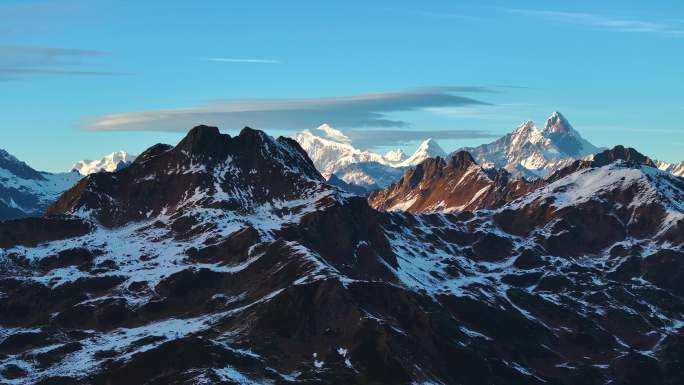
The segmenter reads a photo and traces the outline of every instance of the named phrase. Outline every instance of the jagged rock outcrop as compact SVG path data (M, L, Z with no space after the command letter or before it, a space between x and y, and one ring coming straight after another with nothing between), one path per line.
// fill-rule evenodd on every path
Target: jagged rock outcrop
M532 182L522 179L513 179L505 170L485 169L478 165L468 152L463 151L452 154L448 160L441 158L430 158L414 168L408 170L398 182L383 190L375 191L369 195L369 204L379 210L418 212L445 212L495 208L529 192L539 185L539 182Z

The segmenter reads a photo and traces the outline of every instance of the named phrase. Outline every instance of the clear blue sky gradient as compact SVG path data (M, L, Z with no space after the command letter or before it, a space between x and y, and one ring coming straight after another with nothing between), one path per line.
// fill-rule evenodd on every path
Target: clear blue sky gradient
M0 58L0 146L40 170L62 171L81 158L98 158L119 148L136 153L157 142L175 143L183 134L176 132L142 131L95 131L83 129L89 120L105 114L189 108L224 100L338 97L432 86L475 86L493 89L495 93L461 94L491 104L391 113L387 117L411 123L397 130L480 130L500 136L526 120L535 120L539 126L552 111L561 110L582 135L598 146L628 145L662 161L684 160L684 3L680 0L634 1L616 0L559 2L537 1L357 1L333 2L234 1L2 0L0 6ZM489 140L463 138L439 141L448 150L479 144ZM276 134L289 134L310 127L257 127ZM45 48L98 51L66 54ZM235 133L240 127L220 127L226 132ZM405 143L404 150L411 151L417 143ZM377 150L385 150L382 142L376 143Z

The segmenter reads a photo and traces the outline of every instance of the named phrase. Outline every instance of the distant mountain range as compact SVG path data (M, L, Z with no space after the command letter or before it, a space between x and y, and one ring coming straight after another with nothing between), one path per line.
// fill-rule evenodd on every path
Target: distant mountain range
M578 200L601 196L607 191L616 189L631 194L643 195L645 201L638 204L645 204L660 193L664 199L675 202L684 197L679 191L672 197L665 185L659 187L657 179L679 187L684 180L659 169L654 161L632 149L617 146L612 149L603 151L584 160L578 160L546 177L533 180L514 178L506 170L486 168L479 165L467 151L456 152L448 159L429 159L409 170L395 183L386 188L372 192L367 200L374 208L386 211L433 212L456 212L486 209L497 209L521 197L530 195L534 191L546 189L551 203L560 204L558 196ZM580 174L583 182L573 182ZM563 184L558 181L568 179ZM661 193L655 192L663 187ZM676 209L684 209L682 205Z
M587 141L573 128L565 117L558 112L554 112L546 121L543 129L538 129L532 121L525 122L512 132L491 143L472 148L464 148L460 150L469 152L478 163L486 168L504 169L516 177L538 178L546 176L578 159L590 156L601 150Z
M82 160L77 162L72 166L71 171L75 171L84 176L99 172L115 172L127 166L135 160L136 156L129 154L122 150L111 153L98 160Z
M82 176L75 172L60 173L56 174L36 171L25 163L19 160L4 150L0 150L0 220L6 219L39 216L66 190L73 186Z
M540 130L533 121L527 121L508 134L490 143L474 147L465 147L453 152L452 155L462 151L468 152L477 164L486 169L502 169L510 173L513 178L524 178L532 180L545 177L579 159L589 160L595 154L604 150L590 143L580 135L560 112L553 112ZM398 180L409 167L415 167L427 158L450 158L435 140L427 139L421 143L415 153L408 158L400 149L382 155L355 148L351 139L342 132L326 124L312 130L305 130L294 137L311 158L319 171L328 179L333 174L356 192L364 190L368 192L385 187ZM660 169L678 176L684 176L684 161L678 164L655 161Z
M401 176L405 168L415 166L427 158L447 155L444 150L433 139L426 139L411 156L407 157L400 149L390 151L383 155L360 149L354 147L350 138L338 130L326 124L324 124L314 130L305 130L293 137L307 153L323 176L329 179L334 173L338 179L348 184L359 186L368 191L387 186Z
M459 183L471 183L470 178L478 177L480 182L493 178L495 184L505 181L523 178L530 180L544 178L580 159L591 160L594 154L602 150L583 139L560 112L554 112L546 121L543 128L539 130L531 120L523 124L510 133L491 143L471 148L464 148L447 155L435 140L428 138L421 143L413 154L408 156L399 149L380 154L354 147L352 140L341 131L325 124L317 128L301 132L293 137L306 152L319 172L333 184L348 192L361 195L385 188L400 180L409 169L413 169L413 179L423 166L433 170L457 171L450 166L450 160L460 152L466 151L480 170ZM0 154L0 219L7 219L41 215L49 205L63 192L75 184L81 177L101 172L116 172L131 164L137 156L121 151L113 152L98 160L82 160L75 163L68 173L56 173L38 172L3 150ZM676 164L652 160L659 169L677 176L684 176L684 161ZM406 200L398 199L396 189L379 207L401 201L397 207L408 204ZM479 203L465 201L450 208L461 206L465 209ZM419 166L424 160L442 158L431 165ZM405 196L412 189L405 183L400 186ZM478 199L495 199L483 193ZM431 199L420 198L427 203Z
M122 170L90 174L63 193L42 217L0 222L0 381L9 383L121 385L134 384L434 384L493 385L679 384L684 373L684 179L658 169L657 163L633 149L617 146L533 180L515 179L507 170L482 167L467 151L426 159L406 169L398 182L366 198L345 192L327 182L297 141L246 128L235 136L220 133L217 127L197 126L175 145L153 145ZM575 140L538 147L583 153ZM12 161L13 176L36 177L30 169Z
M41 216L50 205L65 191L70 188L84 176L99 172L113 172L121 169L130 164L135 157L121 151L110 154L97 161L79 161L72 168L70 172L58 173L50 173L37 171L4 150L0 150L0 220L17 218Z
M670 163L656 160L655 162L657 167L661 170L668 172L674 175L684 177L684 161L677 163Z

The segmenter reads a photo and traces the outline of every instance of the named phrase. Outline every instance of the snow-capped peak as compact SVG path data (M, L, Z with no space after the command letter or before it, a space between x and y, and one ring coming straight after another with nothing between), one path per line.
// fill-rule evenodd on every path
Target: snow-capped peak
M428 138L420 144L418 148L413 155L400 164L404 167L412 166L416 165L422 162L428 158L442 157L446 157L446 153L433 138Z
M584 158L601 150L583 138L560 112L556 111L549 116L542 129L537 128L533 121L527 121L520 125L512 132L493 142L473 148L466 148L480 164L498 168L504 168L515 175L535 178L548 175L554 171L570 164L574 160Z
M83 160L79 161L72 166L71 171L77 171L84 176L103 171L108 172L113 172L125 167L135 160L136 156L128 153L122 150L105 155L101 160Z
M414 155L419 154L424 154L430 157L435 157L439 156L442 157L446 156L446 153L433 138L428 138L420 144Z
M533 120L528 120L519 126L514 130L514 134L520 134L528 132L532 130L536 130L535 124Z
M540 142L543 138L542 133L536 127L534 122L530 120L522 124L515 129L512 135L511 140L511 149L518 149L522 145L527 142L536 143Z
M330 178L334 174L344 182L367 186L371 188L383 187L397 179L402 175L401 170L405 167L415 166L427 158L439 156L446 157L445 151L431 138L423 142L415 153L409 159L401 149L392 150L382 154L354 147L350 138L340 131L327 124L323 124L317 128L304 130L296 134L294 138L308 155L318 170L326 178Z
M548 119L546 120L543 131L544 133L565 134L579 135L573 128L566 118L558 111L554 111Z
M385 164L387 162L382 155L373 153L353 147L349 138L340 131L326 124L314 129L307 129L295 135L294 138L308 155L322 175L327 178L340 169L350 164L362 162L377 162Z
M391 150L385 153L383 156L386 160L393 162L399 162L403 161L406 157L405 153L400 149L394 149L396 150Z
M326 139L345 144L351 144L351 139L342 132L340 130L336 129L328 124L323 124L318 127L314 129L314 135L321 136Z

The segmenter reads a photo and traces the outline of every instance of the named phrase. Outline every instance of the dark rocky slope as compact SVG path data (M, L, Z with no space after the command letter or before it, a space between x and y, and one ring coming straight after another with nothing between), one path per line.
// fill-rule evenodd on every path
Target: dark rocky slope
M45 219L0 224L0 358L0 375L4 383L81 384L196 384L200 383L489 384L678 384L684 373L682 344L684 256L682 249L681 183L619 159L604 166L585 164L574 172L492 211L421 214L379 212L371 209L364 198L350 196L325 183L300 148L288 139L273 139L258 131L244 129L238 137L223 136L213 127L197 127L175 147L157 145L140 156L131 166L114 174L92 175L61 197ZM653 196L634 193L600 196L601 188L590 189L597 200L569 194L595 172L621 173L627 170L649 174ZM653 215L630 203L651 202L665 211L650 226L631 225ZM587 226L606 222L610 244L599 243ZM37 229L35 239L11 229Z

